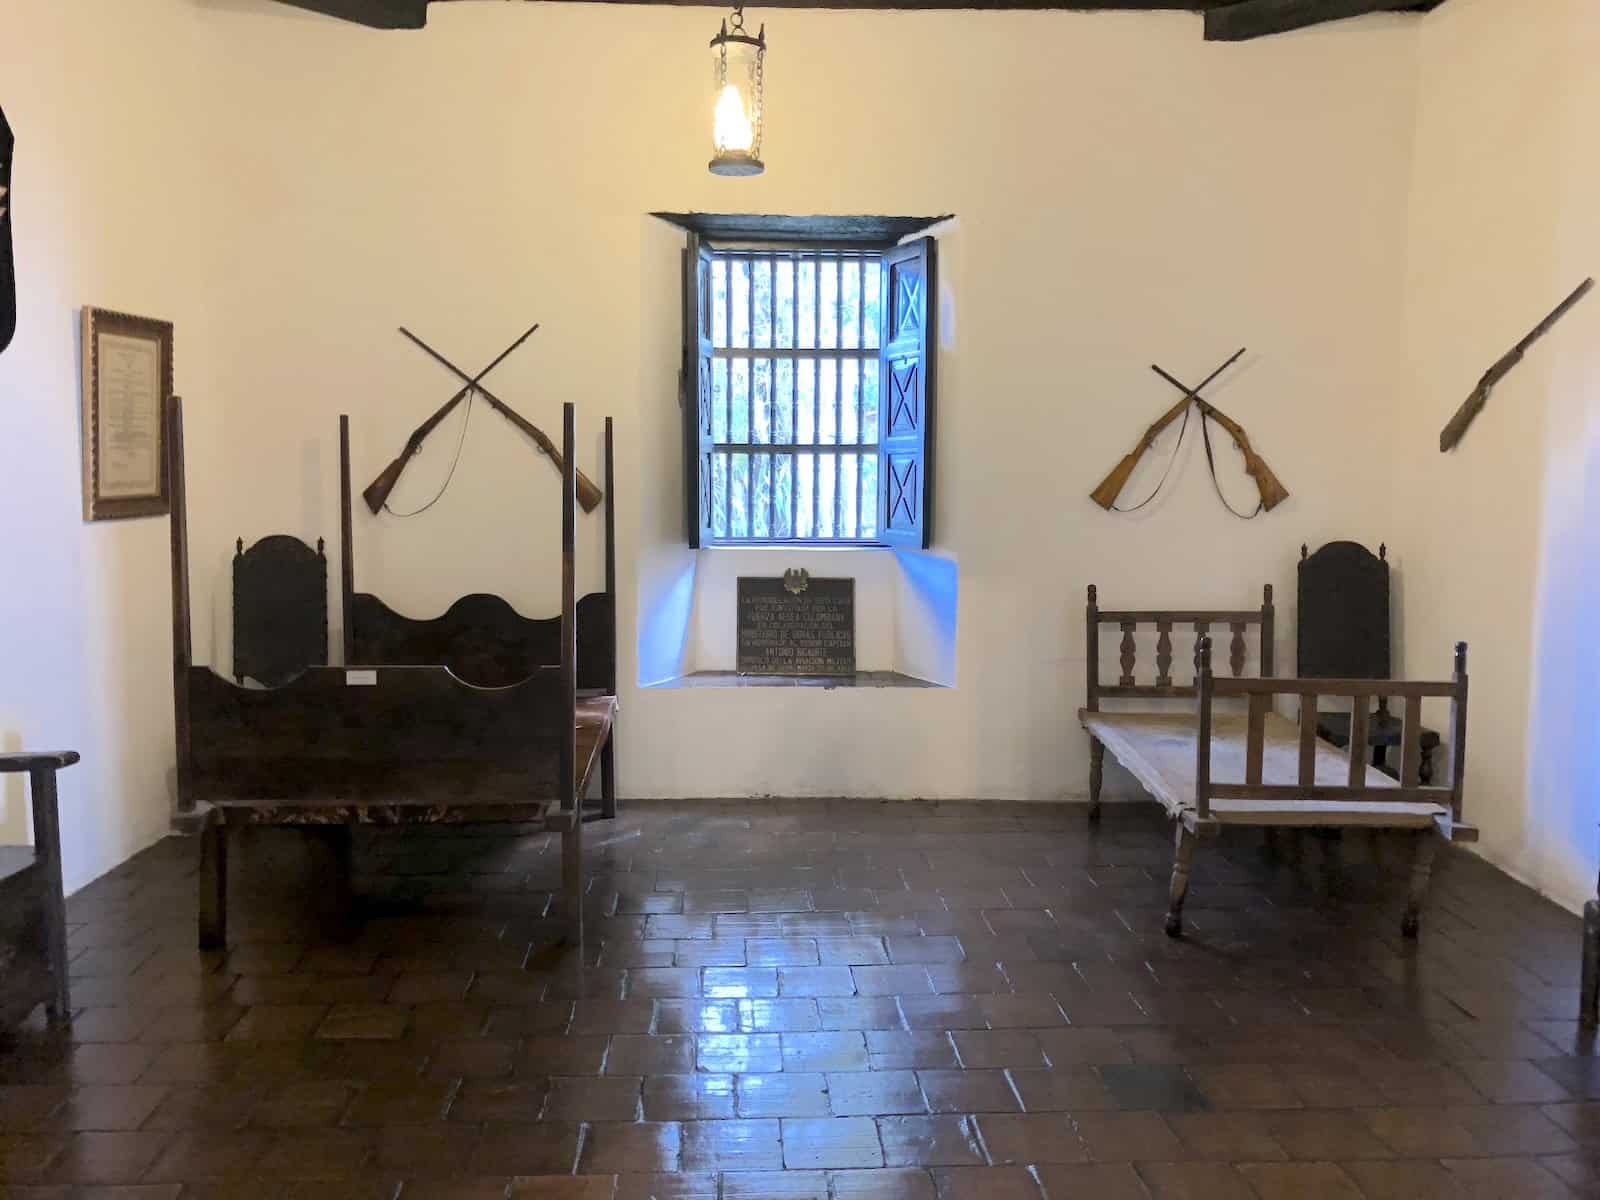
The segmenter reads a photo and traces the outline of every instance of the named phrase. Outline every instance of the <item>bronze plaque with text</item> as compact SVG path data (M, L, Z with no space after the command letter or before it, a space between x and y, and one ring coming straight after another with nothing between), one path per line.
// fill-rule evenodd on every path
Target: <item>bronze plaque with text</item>
M855 674L855 641L854 578L810 578L798 592L784 578L740 577L737 584L737 671L743 675L838 676Z

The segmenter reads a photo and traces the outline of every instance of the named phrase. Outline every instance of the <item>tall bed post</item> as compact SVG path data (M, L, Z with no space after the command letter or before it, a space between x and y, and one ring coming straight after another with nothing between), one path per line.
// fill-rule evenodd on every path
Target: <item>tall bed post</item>
M1467 667L1468 645L1465 641L1456 643L1453 681L1457 687L1450 706L1452 772L1451 778L1452 823L1461 822L1463 809L1463 788L1465 768L1465 748L1467 729L1468 674Z
M1202 822L1210 819L1209 787L1210 783L1212 714L1214 698L1214 678L1212 670L1212 644L1209 635L1200 639L1198 650L1198 708L1197 721L1195 795L1197 815Z
M173 682L176 752L177 808L180 813L192 813L196 804L192 792L192 734L189 686L189 669L192 663L192 646L182 399L173 395L167 409L167 445L171 496L170 539L173 645Z
M341 522L341 621L342 663L347 666L352 664L354 658L353 611L354 576L351 467L350 455L349 416L341 413L339 420L341 498Z
M609 633L610 649L609 677L607 683L607 692L615 696L617 689L617 622L616 607L617 591L615 535L615 483L613 418L606 417L604 427L605 519L605 589L610 605Z
M608 416L604 424L605 532L605 587L607 598L608 673L605 692L613 697L617 695L618 677L618 630L615 530L615 510L616 506L613 419ZM615 726L614 722L601 751L602 818L613 819L617 811L617 780L615 746Z
M1198 717L1196 735L1195 818L1192 826L1187 814L1179 814L1175 830L1174 863L1169 886L1169 909L1165 923L1165 931L1169 937L1176 938L1182 935L1182 914L1189 884L1192 863L1199 827L1209 820L1210 749L1214 680L1211 660L1212 646L1210 636L1201 636L1197 645L1197 673Z
M1096 584L1089 584L1087 590L1086 619L1086 676L1087 682L1086 711L1095 712L1099 710L1098 683L1099 659L1098 641L1099 615ZM1090 735L1089 796L1088 818L1092 824L1101 818L1101 796L1105 748L1098 738Z
M576 794L576 626L575 599L575 526L576 492L574 406L567 402L563 407L562 562L562 604L560 670L561 702L565 715L560 727L558 800L568 819L562 836L563 886L570 941L581 947L583 922L582 797Z
M1273 600L1273 585L1269 583L1263 587L1263 602L1261 612L1261 629L1260 674L1262 678L1275 678L1275 610Z

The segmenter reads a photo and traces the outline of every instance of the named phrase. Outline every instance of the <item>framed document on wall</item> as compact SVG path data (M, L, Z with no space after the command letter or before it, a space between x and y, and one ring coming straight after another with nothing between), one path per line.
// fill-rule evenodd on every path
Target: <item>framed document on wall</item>
M82 333L83 476L85 521L167 514L170 508L168 471L164 444L166 407L173 390L173 325L165 322L85 306Z

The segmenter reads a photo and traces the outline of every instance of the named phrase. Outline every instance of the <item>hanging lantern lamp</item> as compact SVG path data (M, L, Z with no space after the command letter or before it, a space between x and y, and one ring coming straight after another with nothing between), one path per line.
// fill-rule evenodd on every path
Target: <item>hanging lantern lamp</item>
M731 18L725 18L718 35L709 42L714 56L714 85L713 134L714 156L708 166L713 174L736 176L758 175L765 169L760 157L763 127L763 73L765 48L764 24L754 38L746 32L741 4L735 6Z

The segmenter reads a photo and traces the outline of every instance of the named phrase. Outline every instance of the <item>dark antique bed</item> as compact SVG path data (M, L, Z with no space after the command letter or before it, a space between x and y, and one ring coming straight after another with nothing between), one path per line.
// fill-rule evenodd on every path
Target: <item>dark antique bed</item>
M353 827L516 822L537 825L562 835L563 873L561 904L571 941L582 944L582 797L608 750L616 702L613 694L578 695L573 406L564 408L565 462L561 524L562 612L555 620L553 662L536 664L516 682L497 687L470 682L443 664L310 665L273 687L241 687L192 661L181 402L174 400L168 419L173 486L174 680L180 810L202 830L199 937L202 948L226 943L227 834L235 826L288 826L315 829L329 842L340 865L339 888L346 893Z
M541 667L559 664L563 617L526 618L498 594L474 593L457 598L440 616L423 620L402 615L374 593L356 590L349 420L340 416L341 511L341 602L344 619L344 662L357 665L446 666L460 681L481 687L498 688L520 685ZM617 652L613 422L607 417L604 424L605 590L588 594L576 601L577 686L581 696L615 696ZM616 816L615 731L600 748L601 806L590 819Z

